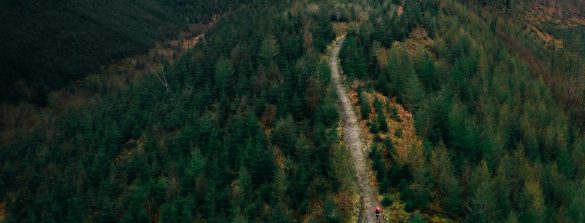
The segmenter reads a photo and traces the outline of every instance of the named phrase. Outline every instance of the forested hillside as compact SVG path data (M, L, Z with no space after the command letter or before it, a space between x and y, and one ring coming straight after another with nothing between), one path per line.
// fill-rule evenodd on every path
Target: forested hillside
M225 17L207 33L206 40L159 75L161 82L153 75L145 77L125 89L113 92L94 105L70 110L58 116L45 119L33 129L0 148L0 203L6 204L6 222L313 222L331 222L350 221L357 198L347 151L340 145L337 132L338 118L333 92L329 87L329 68L320 56L334 35L329 19L330 10L319 3L306 8L301 4L280 3L243 9Z
M9 56L0 61L8 73L2 75L2 99L19 101L46 97L45 92L87 74L83 71L140 49L183 25L208 21L214 14L225 13L194 48L153 74L140 76L117 88L102 88L92 102L63 108L32 111L31 120L14 121L15 134L7 134L0 145L0 223L29 222L354 222L362 218L363 195L355 181L379 190L371 194L369 205L382 204L384 222L585 222L585 139L579 114L560 94L562 88L538 71L551 69L549 77L583 77L573 65L584 60L577 43L559 52L548 47L551 43L530 42L534 36L523 31L521 19L515 24L501 13L521 9L519 1L397 0L355 0L333 1L310 0L270 1L107 1L103 2L65 0L40 2L7 0L0 3L1 30L14 30L2 37L1 49ZM344 108L354 108L360 119L349 123L360 143L348 142L340 124L348 125L338 111L338 98L344 98ZM338 97L331 80L330 63L337 66L338 47L342 72L334 72L337 85L348 97ZM526 53L539 60L553 58L563 62L534 66ZM368 144L357 153L350 153L348 145ZM355 159L361 159L363 173L355 173ZM551 23L547 32L562 28ZM364 152L368 157L352 156Z
M387 13L392 6L380 7L370 13L370 20L350 30L341 57L345 72L357 88L358 108L373 137L370 157L376 174L388 218L398 220L407 220L409 215L424 221L501 222L585 222L585 182L585 139L577 124L570 119L552 96L547 86L497 35L496 30L467 7L451 0L434 1L404 1L403 13ZM410 130L401 126L388 126L388 123L400 123L409 118L409 113L413 114L417 137L406 135ZM403 105L408 113L399 112Z
M95 72L102 65L109 64L128 56L146 52L156 41L177 35L179 31L186 29L188 24L210 22L211 16L225 12L252 1L245 0L215 1L204 1L198 0L178 1L148 0L142 1L120 0L91 1L87 0L68 0L58 1L6 0L0 2L0 41L0 49L2 53L0 64L3 68L0 77L0 101L15 103L23 100L41 105L45 105L48 92L68 85L70 81L80 79L91 72Z

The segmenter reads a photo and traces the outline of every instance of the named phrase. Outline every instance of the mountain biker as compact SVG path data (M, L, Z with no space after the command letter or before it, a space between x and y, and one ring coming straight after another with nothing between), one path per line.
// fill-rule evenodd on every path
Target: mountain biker
M379 218L382 213L382 210L379 206L374 209L374 213L378 222L380 221L380 218Z

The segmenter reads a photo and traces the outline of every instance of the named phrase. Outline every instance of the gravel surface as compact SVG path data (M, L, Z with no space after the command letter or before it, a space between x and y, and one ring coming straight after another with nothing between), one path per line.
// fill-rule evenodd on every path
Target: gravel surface
M345 35L334 42L331 49L329 57L329 62L331 69L331 77L336 89L338 97L338 104L341 115L344 140L347 147L351 152L360 195L360 210L358 220L361 223L365 222L370 223L376 222L373 212L374 208L379 205L375 188L371 185L368 178L367 149L360 132L359 123L348 96L341 77L341 69L339 65L339 53L345 39ZM383 222L382 216L379 222Z

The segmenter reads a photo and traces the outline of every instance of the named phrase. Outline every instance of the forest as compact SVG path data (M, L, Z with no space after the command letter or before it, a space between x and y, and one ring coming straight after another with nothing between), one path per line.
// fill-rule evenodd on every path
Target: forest
M508 50L508 46L498 36L494 27L465 6L455 1L405 1L403 14L390 16L382 6L373 19L351 30L341 58L346 74L359 84L359 109L375 138L369 155L379 183L379 190L394 217L405 211L417 213L429 220L467 222L580 222L585 220L584 178L585 140L579 125L570 118L555 99L544 81L532 73L523 60ZM397 150L395 139L403 137L401 128L388 133L387 119L401 119L394 106L388 106L378 99L370 97L374 92L393 98L413 114L417 134L422 143L411 142L406 155ZM417 41L414 47L409 45L422 28L433 42ZM416 153L418 146L423 154Z
M144 78L117 92L113 92L95 104L77 109L73 108L56 117L47 118L28 132L19 136L0 148L0 200L6 202L6 222L293 222L298 221L337 222L351 217L355 195L350 163L337 135L338 115L332 91L328 87L329 67L321 61L320 54L334 37L326 7L303 8L300 4L291 9L287 2L264 7L244 8L227 16L208 32L206 40L161 73L167 83L166 87L153 75Z
M7 58L0 60L8 73L2 75L2 100L12 101L45 100L47 92L61 88L105 62L141 51L167 31L180 30L182 25L208 22L214 15L223 14L216 24L205 31L205 39L158 72L138 78L121 88L109 89L93 102L51 113L39 108L33 122L0 145L0 223L27 222L313 222L357 222L360 200L352 158L340 129L342 121L328 63L329 45L338 37L346 35L339 58L348 91L368 145L366 158L386 222L585 222L585 136L583 130L582 101L567 105L560 83L579 83L563 77L583 78L584 73L572 65L581 64L585 55L577 45L555 50L526 30L526 22L505 17L506 10L521 10L520 1L378 0L199 1L195 0L109 1L107 7L95 2L69 0L38 2L8 0L0 3L1 28L15 31L1 37ZM538 27L563 39L581 33L550 23ZM27 36L35 26L60 27L52 33ZM62 24L44 24L55 19L34 16L41 11L51 18L63 16ZM27 49L26 44L46 37L55 39ZM48 46L68 38L80 38L78 43ZM70 22L93 23L78 31ZM71 7L87 12L105 14L75 14ZM81 62L74 67L62 70L71 61ZM76 45L101 40L100 45ZM116 20L116 26L101 26ZM533 55L538 67L526 55ZM25 95L15 89L27 89ZM26 22L17 27L19 18ZM537 71L553 70L544 74Z

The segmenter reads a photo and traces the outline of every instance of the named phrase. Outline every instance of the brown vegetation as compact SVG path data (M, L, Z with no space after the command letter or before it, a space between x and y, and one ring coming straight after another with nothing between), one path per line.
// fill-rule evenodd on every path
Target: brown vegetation
M336 36L341 36L347 32L350 26L350 24L345 22L332 22L332 26L334 31L336 34Z
M376 99L382 102L384 108L392 108L397 109L399 118L398 121L392 118L389 110L385 109L382 114L386 116L389 131L385 133L381 132L374 135L369 131L369 127L367 126L368 120L360 120L360 125L368 146L371 146L374 140L382 140L386 138L390 139L394 145L397 153L399 162L406 164L419 164L424 161L422 150L422 142L420 138L416 133L413 115L397 102L395 98L390 99L387 97L377 92L374 93L364 92L370 103L370 110L369 121L373 122L376 120L378 113L375 109L373 103ZM353 84L355 85L349 90L348 94L353 106L357 110L359 110L359 103L357 93L357 84ZM394 134L398 131L402 131L399 137Z
M397 11L396 9L396 13L399 17L400 16L404 13L404 7L402 6L398 6Z
M409 37L403 42L399 44L405 44L407 52L412 56L416 54L417 49L420 47L425 47L426 50L429 47L433 44L433 40L428 36L428 34L425 29L421 27L416 27L409 35Z

